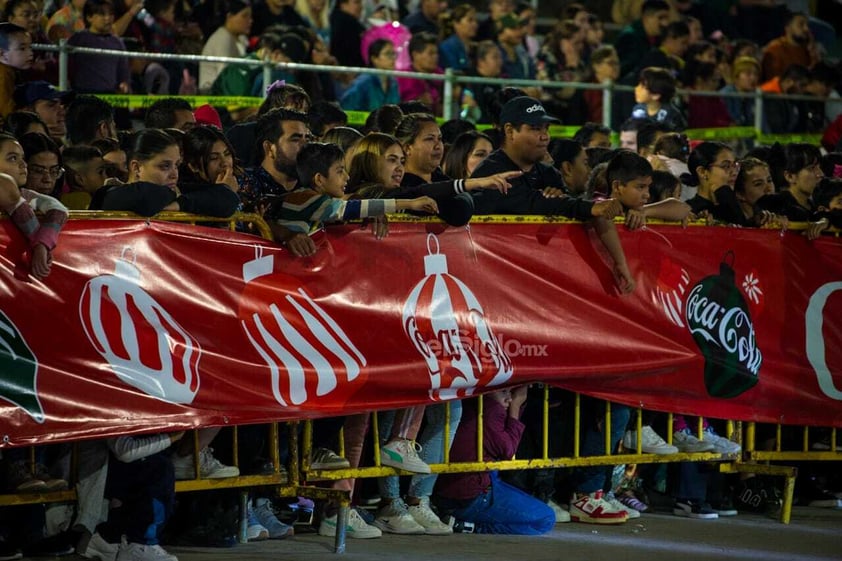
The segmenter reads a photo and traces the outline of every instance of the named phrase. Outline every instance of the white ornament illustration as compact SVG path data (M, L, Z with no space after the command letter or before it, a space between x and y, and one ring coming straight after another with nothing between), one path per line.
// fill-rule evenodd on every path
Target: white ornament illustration
M348 391L348 383L357 380L367 361L336 321L301 288L297 288L296 294L286 294L276 302L269 301L268 311L264 300L278 296L278 282L273 282L274 256L262 256L262 248L256 247L256 258L243 264L243 278L247 285L243 301L257 300L258 307L241 306L240 318L242 327L251 344L267 365L271 374L271 387L275 399L281 406L300 405L314 398Z
M759 277L758 279L753 272L745 276L742 285L743 290L749 300L755 304L760 304L761 300L763 296L763 292L760 287Z
M405 303L402 316L404 331L426 363L431 382L430 397L435 400L450 399L472 395L477 387L501 385L510 379L514 370L513 363L495 336L480 304L469 288L457 278L448 273L446 256L439 253L439 241L433 233L427 236L428 255L424 257L425 277L412 290Z
M683 318L685 294L689 285L690 277L686 270L665 257L662 260L656 286L652 294L653 299L660 305L669 321L682 329L685 325Z
M88 339L121 380L151 396L170 403L191 404L198 392L200 383L199 366L202 350L198 341L189 333L149 294L141 287L141 274L135 263L126 259L127 253L133 253L132 248L126 247L115 264L115 273L98 276L88 281L80 299L80 319Z

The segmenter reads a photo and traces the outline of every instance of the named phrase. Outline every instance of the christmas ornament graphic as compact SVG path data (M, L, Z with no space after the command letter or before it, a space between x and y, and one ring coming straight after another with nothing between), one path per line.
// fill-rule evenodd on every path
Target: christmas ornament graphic
M0 398L10 402L24 410L28 414L38 423L43 423L45 419L43 409L37 391L38 362L32 351L20 332L4 312L0 311Z
M257 247L254 259L243 264L243 279L246 284L239 311L240 322L245 333L255 350L265 362L271 374L271 387L275 400L282 406L299 405L330 394L332 402L338 402L347 397L361 385L361 372L367 361L336 321L327 314L306 291L299 287L290 294L282 290L301 283L293 277L274 273L274 256L262 256L262 248Z
M705 387L712 397L727 398L738 396L756 385L762 361L762 354L756 343L754 328L748 306L742 292L735 282L735 272L733 268L734 254L729 251L720 265L720 274L706 277L697 283L690 291L686 300L685 317L688 328L705 359Z
M448 273L446 256L441 254L438 239L433 233L427 236L428 255L424 257L425 278L415 285L405 303L402 314L404 331L426 363L431 382L430 397L435 400L451 399L472 395L476 388L503 384L513 375L514 365L495 336L480 304L469 288L457 278Z
M200 383L199 366L202 350L197 340L192 336L149 294L141 287L141 273L136 264L133 249L127 246L123 251L120 259L116 260L114 273L101 275L89 280L83 290L79 306L82 325L89 340L120 380L152 397L172 403L190 404L198 392ZM125 258L130 252L133 256L132 262Z
M662 256L656 287L653 293L654 299L662 308L668 320L679 327L685 327L682 317L684 305L684 299L690 278L688 272L670 260Z

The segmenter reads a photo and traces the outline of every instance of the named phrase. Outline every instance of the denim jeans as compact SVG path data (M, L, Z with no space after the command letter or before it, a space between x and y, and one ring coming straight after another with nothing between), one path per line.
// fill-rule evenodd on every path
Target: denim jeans
M547 504L500 480L497 471L491 471L491 487L466 506L455 510L453 514L457 519L474 522L477 533L496 534L539 535L550 531L555 523L555 514Z
M594 466L577 469L575 477L576 485L576 491L580 493L591 493L604 488L606 481L610 478L613 468L612 466ZM586 428L580 452L582 456L596 456L605 454L605 445L603 429L594 421ZM630 417L630 410L627 406L611 403L611 429L610 440L613 453L616 446L623 437Z
M425 412L427 424L417 440L422 447L419 457L427 463L440 463L443 459L443 433L445 418L445 404L439 404L426 407ZM409 496L416 497L431 496L437 478L436 474L413 476L409 490ZM396 410L378 412L378 429L381 446L386 443L389 439L396 416ZM400 496L399 476L378 477L378 487L381 498L394 499ZM450 442L452 442L461 417L462 405L460 401L451 401L451 407Z
M426 407L426 424L417 440L422 447L419 457L427 464L434 464L441 463L444 458L444 435L446 404L441 403ZM421 474L412 477L408 493L409 497L431 497L437 478L439 474ZM462 415L462 404L460 400L449 401L450 407L449 444L452 443Z
M173 464L168 450L126 464L112 459L109 466L106 488L106 496L121 501L121 507L110 510L107 535L120 535L125 534L128 542L154 545L159 543L160 534L164 525L173 512L175 504L175 481Z

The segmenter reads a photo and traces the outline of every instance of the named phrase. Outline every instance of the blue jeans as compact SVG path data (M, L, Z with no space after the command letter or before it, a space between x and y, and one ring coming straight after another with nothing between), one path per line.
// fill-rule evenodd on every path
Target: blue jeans
M426 424L418 438L418 442L423 447L419 457L428 464L441 463L444 457L443 444L443 439L445 419L445 404L442 403L425 407ZM408 495L412 497L427 497L431 496L438 474L425 474L413 476L409 488ZM400 497L399 476L378 477L378 487L381 498L393 499ZM396 410L380 411L378 415L380 442L381 446L387 442L395 419ZM462 401L450 401L451 417L449 440L451 445L462 414Z
M444 433L446 406L443 402L435 405L427 406L425 411L426 423L418 439L419 444L423 447L419 456L426 464L438 464L444 460ZM407 496L419 498L431 496L437 479L438 474L421 474L412 477ZM452 443L462 415L462 401L455 400L450 402L450 408L449 443Z
M175 504L175 483L174 468L168 451L163 451L133 462L125 463L113 459L109 464L106 487L106 497L120 500L121 506L110 511L107 524L110 531L106 534L118 536L125 534L128 542L154 545L158 543L163 526L173 513Z
M550 531L555 523L555 514L547 504L500 480L497 471L491 471L491 487L466 506L455 510L453 514L457 519L474 522L477 533L494 534L539 535Z
M592 467L584 467L576 470L576 491L580 493L591 493L604 488L606 480L610 477L613 470L612 466L594 466ZM605 454L605 448L603 428L597 422L593 422L586 429L580 452L582 456L596 456ZM627 406L611 403L611 426L610 441L612 445L611 453L623 437L630 417L630 410Z

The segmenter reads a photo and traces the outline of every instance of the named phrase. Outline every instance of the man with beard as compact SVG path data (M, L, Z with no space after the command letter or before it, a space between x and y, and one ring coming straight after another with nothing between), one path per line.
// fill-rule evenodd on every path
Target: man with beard
M764 49L761 67L762 80L767 81L782 75L786 69L795 64L810 68L817 60L816 52L808 26L808 17L802 13L790 13L784 24L784 35L769 42Z
M304 113L288 109L278 108L269 111L257 120L255 134L255 147L261 160L260 164L247 169L240 182L240 195L244 212L265 213L269 206L297 187L296 161L299 153L309 140L308 116ZM285 244L292 253L299 256L307 256L315 252L315 245L306 234L296 234L280 226L272 225L273 233L277 240Z

